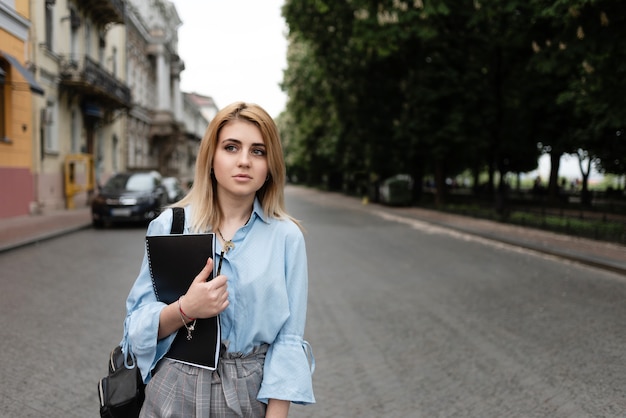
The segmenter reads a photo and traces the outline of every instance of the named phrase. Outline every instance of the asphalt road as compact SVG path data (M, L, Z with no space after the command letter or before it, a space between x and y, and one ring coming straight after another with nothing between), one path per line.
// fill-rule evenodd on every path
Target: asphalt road
M395 223L356 209L348 200L301 190L287 202L291 211L306 223L310 273L309 319L306 332L318 361L314 379L318 405L302 408L294 407L292 417L521 417L626 417L624 331L626 284L623 276L589 268L420 223Z
M312 345L316 359L314 382L317 405L292 407L290 417L618 417L626 416L623 318L626 313L624 276L584 266L409 221L398 223L343 204L343 200L297 188L287 197L288 209L305 223L310 275L309 311L306 337ZM144 227L97 230L89 229L0 254L0 369L0 417L98 417L96 382L105 372L109 350L121 339L125 297L140 267Z

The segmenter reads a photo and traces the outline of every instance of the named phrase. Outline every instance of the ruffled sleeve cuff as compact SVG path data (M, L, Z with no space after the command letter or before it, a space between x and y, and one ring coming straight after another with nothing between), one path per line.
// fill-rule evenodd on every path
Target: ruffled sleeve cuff
M315 403L312 385L312 375L315 364L310 345L300 337L295 336L287 337L283 336L276 339L269 349L265 360L263 381L257 399L262 402L267 403L269 399L287 400L297 404L310 404Z
M152 371L158 362L168 351L176 335L176 332L154 343L158 335L159 319L161 310L165 307L165 304L158 302L148 304L137 310L131 315L126 318L125 328L129 332L122 342L123 353L127 353L129 349L136 357L137 365L141 372L144 383L146 383L150 380Z

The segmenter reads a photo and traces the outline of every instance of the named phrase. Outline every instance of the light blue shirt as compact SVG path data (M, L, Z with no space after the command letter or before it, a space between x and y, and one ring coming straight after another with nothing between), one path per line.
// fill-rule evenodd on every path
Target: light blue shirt
M235 246L224 256L221 273L228 277L229 306L220 315L222 339L228 341L228 351L247 354L256 346L266 343L270 345L265 360L263 381L258 396L259 401L267 402L271 397L303 404L315 403L311 381L314 362L308 343L303 339L307 306L308 282L306 251L304 237L296 224L289 220L279 220L265 215L259 201L255 200L252 216L246 224L238 230L232 240ZM156 300L150 275L147 257L145 251L139 274L126 301L127 312L122 343L124 353L130 349L136 357L145 382L150 380L150 373L172 344L176 333L157 341L160 311L167 305ZM148 225L147 235L162 235L171 233L172 210L166 210ZM216 257L214 265L216 270L222 249L220 241L216 239ZM189 226L190 208L185 207L185 233L190 233Z

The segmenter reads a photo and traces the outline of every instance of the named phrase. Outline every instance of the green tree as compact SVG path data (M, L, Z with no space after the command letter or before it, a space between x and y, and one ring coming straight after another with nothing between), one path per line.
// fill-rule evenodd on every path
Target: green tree
M288 66L285 72L282 86L288 93L289 98L286 107L281 132L284 141L288 173L290 177L311 185L324 184L326 174L334 166L338 164L336 151L337 145L337 137L339 129L333 101L329 98L329 88L326 77L309 50L309 44L294 34L289 44L287 58Z
M555 0L537 0L532 2L538 19L545 30L542 39L536 39L535 46L538 53L534 64L538 70L560 87L555 93L555 100L558 111L556 117L564 123L559 135L552 136L551 159L553 163L550 186L555 189L560 152L572 153L588 162L601 161L611 144L609 132L617 132L622 128L626 115L623 104L623 95L626 88L626 53L621 40L626 34L624 7L623 3L606 0L577 0L573 1ZM589 205L590 199L587 183L590 167L581 165L581 174L583 181L583 202Z
M500 0L451 3L445 0L416 1L390 0L287 0L283 9L293 47L301 48L290 58L284 86L289 96L287 126L293 169L298 168L311 183L327 180L328 187L353 191L359 188L358 180L367 177L381 178L398 173L411 173L419 189L426 174L436 177L438 203L445 201L445 179L469 168L475 176L486 169L489 174L488 190L494 191L496 174L500 180L496 193L498 208L503 208L506 174L530 171L536 167L539 149L550 153L553 164L550 180L551 190L556 193L558 166L562 153L581 153L609 170L622 170L623 140L615 132L623 132L624 109L620 102L624 91L626 60L619 40L624 38L624 5L610 0Z

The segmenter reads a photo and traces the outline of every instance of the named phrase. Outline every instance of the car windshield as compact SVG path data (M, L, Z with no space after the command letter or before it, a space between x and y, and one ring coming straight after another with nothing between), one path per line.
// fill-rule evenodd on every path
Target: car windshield
M133 174L116 175L108 181L104 187L106 191L124 190L131 191L151 191L154 186L154 177L148 174L137 173Z

